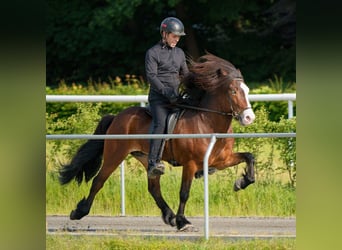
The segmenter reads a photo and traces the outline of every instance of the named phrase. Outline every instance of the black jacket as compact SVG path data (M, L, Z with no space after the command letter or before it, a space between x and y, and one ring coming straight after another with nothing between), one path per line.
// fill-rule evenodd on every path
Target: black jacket
M150 90L149 97L152 95L162 95L168 97L167 95L169 94L171 89L178 94L178 88L180 81L179 75L184 75L188 73L188 68L186 62L185 54L181 48L177 47L172 48L168 46L161 42L159 42L148 50L145 57L145 65L146 75L147 79L150 84Z

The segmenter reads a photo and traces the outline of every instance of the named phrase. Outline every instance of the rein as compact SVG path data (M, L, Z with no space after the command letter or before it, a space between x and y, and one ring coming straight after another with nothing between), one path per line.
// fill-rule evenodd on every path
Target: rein
M176 106L182 108L195 110L209 112L218 114L226 116L231 116L236 119L238 119L239 115L239 113L234 112L234 111L230 113L218 111L204 108L182 104L173 104ZM251 109L251 107L246 107L242 112L246 110Z
M226 116L233 116L234 118L238 116L237 114L224 112L214 110L203 108L198 107L194 106L187 105L181 104L175 104L175 106L183 108L196 110L208 112L215 113Z

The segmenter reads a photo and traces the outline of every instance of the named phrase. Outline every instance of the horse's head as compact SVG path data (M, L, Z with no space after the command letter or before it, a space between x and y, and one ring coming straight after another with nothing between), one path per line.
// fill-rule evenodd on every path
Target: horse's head
M198 62L191 62L190 72L182 83L185 88L185 92L200 102L203 107L209 105L211 109L215 109L222 112L216 112L214 113L230 114L239 121L241 125L249 125L254 121L255 116L248 98L249 87L244 82L243 77L238 69L228 61L208 53L205 55L199 58Z
M234 78L228 85L228 98L230 105L231 111L234 117L239 120L240 124L244 126L249 125L254 122L255 116L248 98L249 89L248 86L244 83L243 78Z

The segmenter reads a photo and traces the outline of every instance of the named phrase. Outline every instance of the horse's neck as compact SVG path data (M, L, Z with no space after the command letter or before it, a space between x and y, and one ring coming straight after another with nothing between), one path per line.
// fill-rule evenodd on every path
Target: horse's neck
M218 96L221 94L219 92L218 94L216 93L214 94L206 93L202 99L199 106L203 108L204 108L221 112L226 113L230 113L231 111L228 102L224 96L222 97Z
M232 118L232 116L229 116L221 114L215 112L211 112L207 111L209 112L201 112L201 116L200 114L199 118L201 121L201 123L206 124L207 129L211 131L207 133L227 133L231 126ZM206 109L216 111L227 113L231 112L230 111L228 106L227 108L227 103L222 101L218 101L224 99L217 96L218 95L206 94L202 100L199 106Z
M232 118L231 116L225 116L220 114L214 113L205 113L207 114L202 114L206 117L204 118L205 124L211 125L210 126L212 130L212 133L227 133L231 126Z

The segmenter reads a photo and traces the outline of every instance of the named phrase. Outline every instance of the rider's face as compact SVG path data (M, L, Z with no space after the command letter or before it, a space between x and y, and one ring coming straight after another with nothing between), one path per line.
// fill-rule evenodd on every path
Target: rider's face
M164 31L164 39L167 44L171 47L172 47L172 48L176 46L180 38L181 37L172 33L165 33Z

